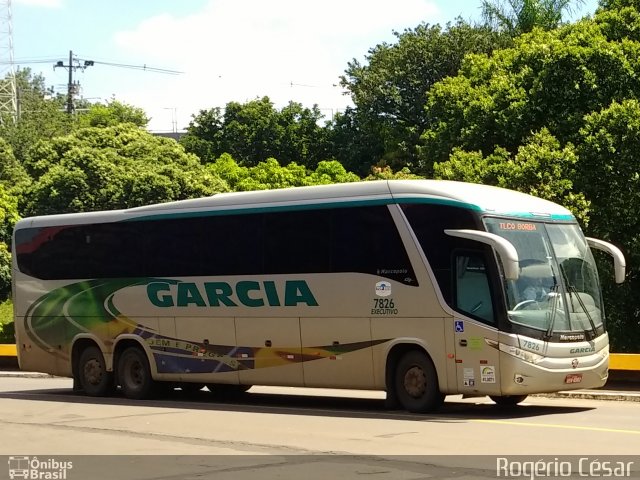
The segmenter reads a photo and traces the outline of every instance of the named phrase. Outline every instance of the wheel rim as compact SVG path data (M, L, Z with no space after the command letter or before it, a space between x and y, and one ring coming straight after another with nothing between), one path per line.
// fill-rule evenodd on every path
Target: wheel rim
M84 373L84 378L89 384L93 385L97 385L101 383L103 376L103 371L101 363L96 359L92 359L85 363L83 371Z
M144 382L144 373L142 365L139 361L135 360L130 360L129 364L129 368L127 368L127 383L132 387L140 387Z
M425 374L422 368L418 366L413 366L407 370L404 376L404 389L412 398L419 398L423 396L426 390L427 383Z

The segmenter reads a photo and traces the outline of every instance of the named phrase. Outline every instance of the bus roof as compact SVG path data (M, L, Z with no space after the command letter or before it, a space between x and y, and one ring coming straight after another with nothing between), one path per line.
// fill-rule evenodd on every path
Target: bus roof
M212 210L256 211L271 208L282 208L313 205L317 206L341 204L426 203L455 205L482 213L518 217L560 220L574 220L573 215L565 208L555 203L515 191L486 185L440 180L381 180L372 181L244 192L221 193L208 197L170 202L122 210L53 215L26 218L18 222L15 229L66 224L80 224L102 222L112 222L137 219L157 219L182 216L198 216Z

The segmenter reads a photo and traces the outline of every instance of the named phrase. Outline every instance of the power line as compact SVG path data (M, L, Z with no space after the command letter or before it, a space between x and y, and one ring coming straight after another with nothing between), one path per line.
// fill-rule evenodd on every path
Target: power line
M73 80L73 74L78 70L84 71L89 66L101 65L138 70L164 74L177 75L184 73L179 71L143 65L124 64L112 62L93 60L82 59L78 57L74 57L73 52L69 50L69 55L68 64L65 65L63 61L59 60L53 65L54 69L60 67L68 70L67 97L67 106L66 104L67 113L71 114L74 110L73 98L79 92L80 86L79 82ZM45 63L45 60L36 60L35 63Z
M154 73L160 73L174 75L178 75L184 73L184 72L156 67L152 67L147 65L138 65L122 64L110 62L100 61L94 61L95 64L98 64L110 66L137 70L153 72Z
M54 69L59 67L67 69L68 71L67 97L66 110L68 114L72 114L74 110L74 103L73 101L74 97L79 91L80 83L73 81L73 73L79 69L83 71L88 67L94 65L93 60L84 60L84 64L78 59L73 57L73 53L70 49L68 63L66 66L61 59L54 64Z

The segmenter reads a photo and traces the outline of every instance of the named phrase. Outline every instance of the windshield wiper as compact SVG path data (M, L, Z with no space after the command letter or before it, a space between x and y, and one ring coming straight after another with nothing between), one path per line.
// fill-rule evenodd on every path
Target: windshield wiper
M597 328L594 321L593 321L592 317L587 309L585 304L575 286L569 285L568 287L570 294L570 296L572 291L575 295L581 308L584 312L591 326L591 334L594 339L597 334ZM573 296L571 296L572 307L573 310Z
M559 296L558 293L558 286L556 282L550 290L549 295L552 299L550 306L551 310L548 327L544 337L545 340L549 340L552 336L556 318L557 314L557 305Z
M591 334L593 339L597 334L597 328L593 319L579 293L576 287L569 282L568 276L562 264L559 265L559 266L567 288L567 291L569 295L569 299L571 303L571 310L574 310L573 298L574 294L582 310L585 314L588 320L591 327ZM569 311L569 322L571 322L571 316Z

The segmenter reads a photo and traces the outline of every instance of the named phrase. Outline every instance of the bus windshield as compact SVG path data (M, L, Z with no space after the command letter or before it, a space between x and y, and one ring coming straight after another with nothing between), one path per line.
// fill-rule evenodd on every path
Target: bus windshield
M580 228L575 224L548 223L496 218L484 218L487 231L501 236L511 242L517 250L520 263L520 271L518 281L507 281L505 287L509 320L513 323L544 331L546 339L554 336L588 331L595 332L603 323L602 304L599 281L594 259Z

